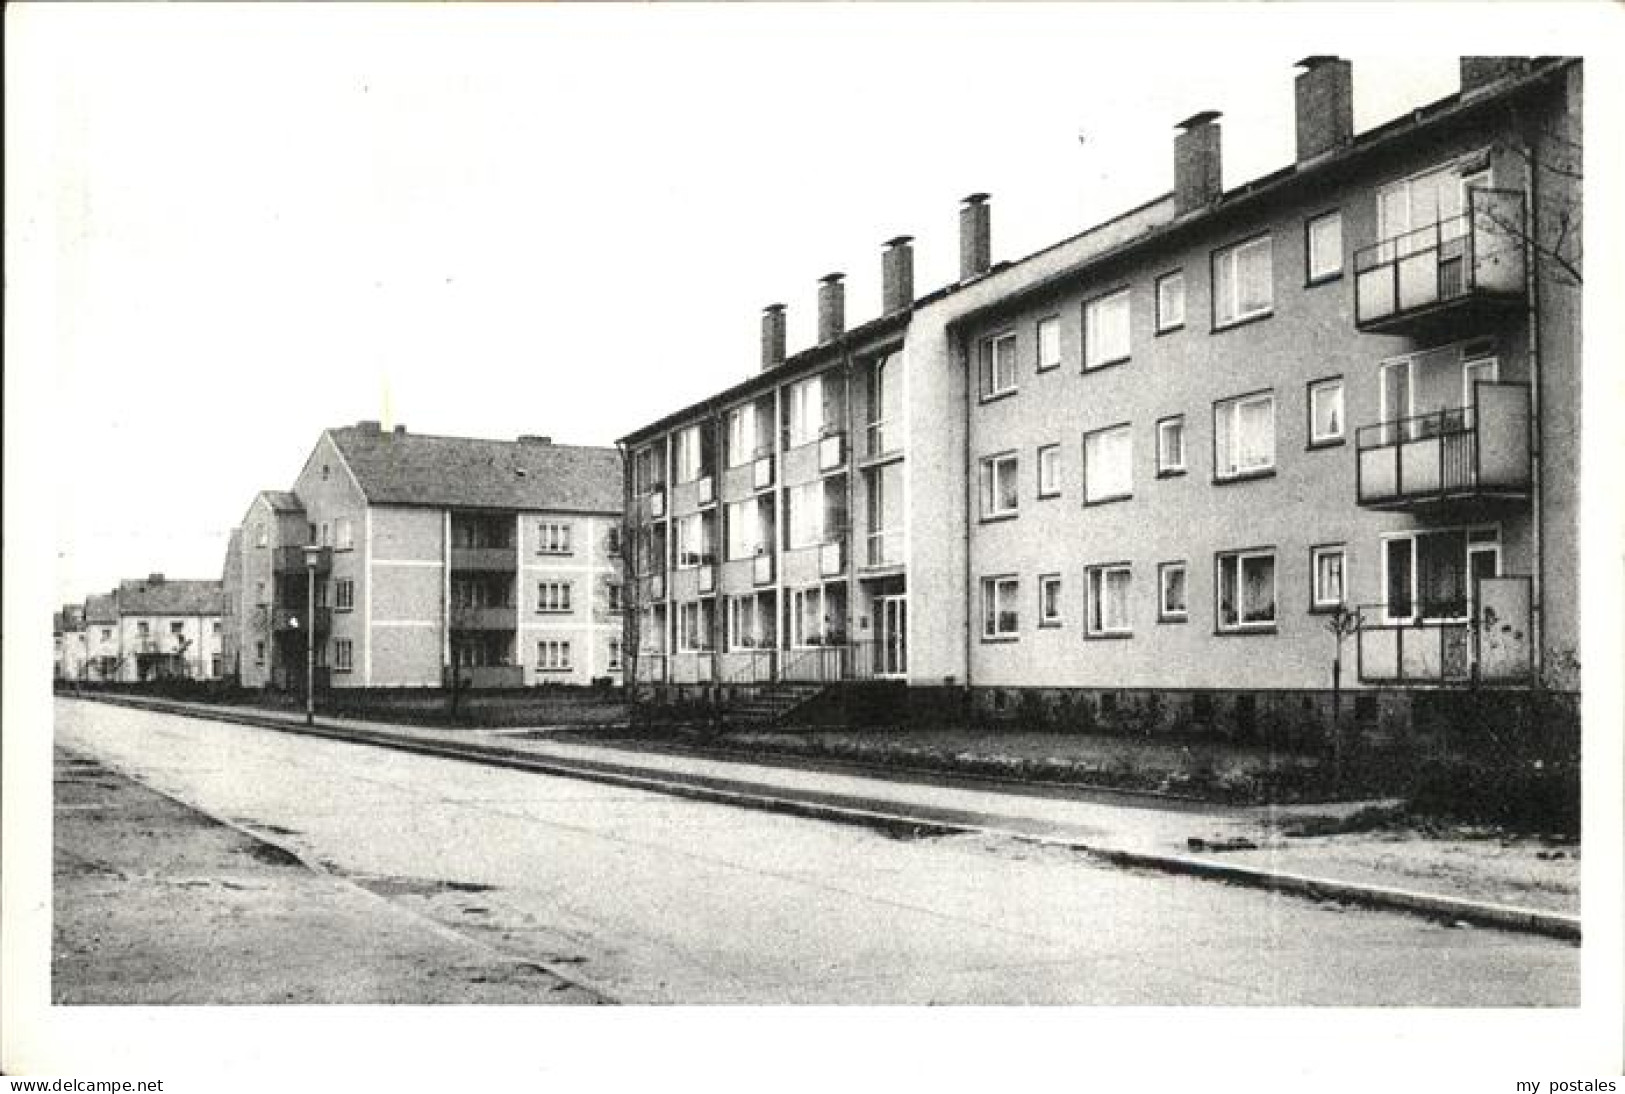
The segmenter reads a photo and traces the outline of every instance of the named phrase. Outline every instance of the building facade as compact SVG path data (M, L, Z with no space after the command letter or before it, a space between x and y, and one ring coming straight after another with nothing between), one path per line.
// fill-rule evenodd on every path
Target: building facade
M528 437L512 442L420 435L367 422L323 432L291 491L259 494L245 519L227 568L240 574L240 678L244 685L302 689L311 632L319 687L439 687L452 678L473 687L512 687L619 680L621 639L619 455L612 449L554 445L548 438Z
M88 597L83 605L69 605L57 614L57 680L81 682L144 682L168 679L211 680L221 678L226 670L222 655L222 583L212 580L168 579L161 573L141 579L125 579L112 593Z
M1353 133L1351 66L1336 57L1311 57L1296 78L1296 162L1242 187L1224 188L1219 115L1205 112L1182 123L1174 140L1175 192L1016 263L990 264L987 199L973 194L961 211L961 279L919 300L897 288L892 241L883 318L849 333L824 323L830 279L822 289L819 345L780 364L771 345L783 314L768 310L762 375L629 436L628 514L639 535L639 677L674 683L890 675L919 687L962 686L996 710L1028 688L1172 693L1204 718L1217 700L1247 720L1260 695L1311 706L1325 698L1339 646L1327 624L1342 615L1360 624L1341 646L1342 680L1372 717L1415 691L1525 685L1578 654L1577 494L1580 352L1578 255L1581 65L1563 59L1463 58L1461 92L1364 134ZM809 525L801 516L817 497L823 516ZM820 569L796 556L815 542Z

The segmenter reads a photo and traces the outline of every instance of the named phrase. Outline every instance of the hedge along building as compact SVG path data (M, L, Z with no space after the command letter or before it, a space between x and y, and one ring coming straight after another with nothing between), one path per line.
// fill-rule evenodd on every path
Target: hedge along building
M459 680L474 687L514 687L620 679L620 461L615 449L555 445L545 436L505 441L423 435L363 422L323 432L291 491L263 491L251 506L225 566L228 587L236 573L240 681L245 685L302 689L310 628L314 627L317 687L439 687L454 667Z
M1350 65L1316 56L1297 78L1297 162L1232 191L1222 189L1217 114L1189 118L1175 138L1174 218L1157 230L965 315L953 324L954 351L964 380L969 549L964 590L971 609L965 677L989 706L1007 705L1011 690L1055 685L1101 692L1112 705L1123 688L1174 694L1165 712L1248 727L1255 719L1323 703L1334 651L1326 614L1347 606L1363 623L1345 653L1360 715L1408 722L1415 694L1469 684L1521 686L1578 648L1576 483L1579 413L1579 288L1561 225L1578 221L1581 73L1578 61L1464 58L1462 92L1356 138L1352 131Z
M1224 191L1217 114L1192 117L1175 140L1176 191L1015 263L992 264L988 199L972 194L961 211L960 280L915 300L907 237L887 243L881 317L847 332L838 275L823 279L818 345L785 359L782 305L765 311L760 374L628 435L627 516L638 545L640 678L679 686L894 676L918 690L969 685L981 702L1004 706L1013 688L1177 692L1163 712L1251 722L1261 693L1294 703L1324 701L1332 650L1322 614L1346 604L1367 621L1344 680L1404 714L1411 689L1528 680L1552 650L1574 649L1578 294L1517 230L1579 209L1577 166L1580 71L1575 62L1463 59L1463 92L1358 137L1352 131L1352 71L1340 59L1312 57L1297 80L1297 162L1265 179Z

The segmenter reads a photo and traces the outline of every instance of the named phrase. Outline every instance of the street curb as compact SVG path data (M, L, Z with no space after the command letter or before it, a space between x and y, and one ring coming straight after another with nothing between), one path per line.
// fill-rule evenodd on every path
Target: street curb
M1183 856L1129 850L942 816L953 811L899 812L813 801L747 788L753 785L692 775L682 779L637 773L632 769L552 758L484 745L452 745L432 740L401 737L319 721L313 726L263 715L203 711L183 705L132 697L94 696L92 700L210 720L231 722L357 744L367 744L443 758L580 779L690 799L835 822L899 829L914 835L983 834L1073 850L1115 865L1218 881L1318 900L1329 900L1577 942L1581 937L1581 916L1488 903L1408 890L1332 880Z

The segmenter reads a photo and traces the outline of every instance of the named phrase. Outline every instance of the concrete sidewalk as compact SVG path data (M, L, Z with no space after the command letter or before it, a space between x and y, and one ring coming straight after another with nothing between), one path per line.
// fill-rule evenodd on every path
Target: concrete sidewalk
M340 718L319 718L316 729L373 734L379 741L421 750L444 746L478 749L487 761L749 807L880 826L1004 835L1070 847L1128 866L1198 876L1329 900L1410 911L1459 922L1579 939L1578 864L1570 856L1483 840L1436 840L1379 834L1293 838L1281 834L1284 821L1345 813L1355 806L1227 807L1082 788L1028 788L971 779L858 774L801 763L790 766L639 748L627 743L597 745L548 739L547 730L426 728ZM119 698L114 701L239 722L305 731L302 715L251 708Z

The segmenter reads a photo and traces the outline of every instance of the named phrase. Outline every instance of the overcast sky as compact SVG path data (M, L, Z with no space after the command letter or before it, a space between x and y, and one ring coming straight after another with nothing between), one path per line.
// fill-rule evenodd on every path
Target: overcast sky
M788 303L792 352L810 341L817 277L847 271L849 324L876 314L881 241L904 231L917 236L917 288L923 292L955 276L958 199L977 189L993 193L994 259L1015 259L1171 188L1173 123L1203 108L1224 111L1225 185L1241 183L1290 161L1293 62L1309 53L1340 52L1354 61L1356 127L1362 130L1456 89L1458 39L1439 53L1440 37L1409 34L1388 53L1360 52L1332 8L1245 10L1195 5L1131 12L1098 6L637 6L100 7L67 5L8 10L8 218L13 285L20 269L28 292L12 300L52 415L58 599L73 601L129 575L218 576L226 536L258 489L289 487L322 427L390 416L415 431L494 437L543 432L562 442L606 445L642 423L745 377L756 367L759 308Z

